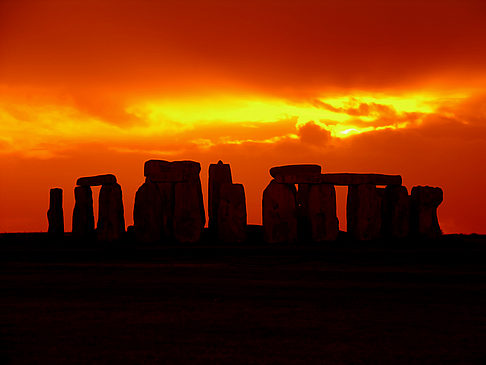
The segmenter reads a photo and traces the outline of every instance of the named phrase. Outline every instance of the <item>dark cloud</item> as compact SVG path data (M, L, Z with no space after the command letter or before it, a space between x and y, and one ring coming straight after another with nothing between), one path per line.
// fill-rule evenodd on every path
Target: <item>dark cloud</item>
M302 143L307 144L315 145L321 147L325 146L329 142L331 138L331 134L328 130L324 129L319 126L314 123L316 122L311 121L302 126L298 128L298 135Z

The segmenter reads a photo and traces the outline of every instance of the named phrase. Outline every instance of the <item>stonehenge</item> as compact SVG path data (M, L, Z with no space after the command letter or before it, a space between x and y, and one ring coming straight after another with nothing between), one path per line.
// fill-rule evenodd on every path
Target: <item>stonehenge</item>
M414 235L429 238L436 238L441 235L441 230L438 222L437 213L437 209L443 199L443 193L442 189L436 187L422 186L416 186L412 188L411 194L410 209L411 209L410 222L411 233Z
M218 215L220 199L220 192L222 184L232 184L232 180L231 169L229 164L224 164L220 159L217 164L211 164L209 167L208 196L208 202L209 228L213 230L217 230L218 219Z
M84 177L77 179L77 187L75 187L75 204L73 214L72 229L73 235L84 238L90 238L96 236L99 241L114 241L120 239L125 231L125 226L123 202L121 186L118 184L115 176L111 174L101 175ZM101 185L99 197L99 209L97 226L95 231L94 219L92 191L91 186L98 186Z
M173 233L174 237L178 242L187 243L193 243L199 241L205 224L205 219L204 210L201 212L202 197L201 184L193 181L176 182L174 189ZM138 229L136 225L134 229Z
M99 186L115 184L117 181L115 176L111 174L106 174L104 175L100 175L84 177L79 178L76 183L79 186Z
M278 183L274 178L265 189L263 193L262 207L263 213L263 218L264 240L269 243L292 243L297 241L298 235L297 224L296 190L294 185L290 184L284 184Z
M149 180L153 182L167 182L172 183L190 181L199 179L199 175L201 168L199 162L189 161L175 161L171 162L162 160L147 160L144 165L144 176Z
M93 236L95 231L94 220L93 204L92 191L90 186L77 186L74 191L75 197L75 203L73 212L72 227L72 234L78 237L85 238Z
M339 233L336 211L335 185L347 186L348 192L346 205L347 233L352 239L363 241L385 238L403 239L412 235L437 238L441 233L437 217L437 208L442 201L442 192L441 188L421 187L414 187L410 196L402 183L402 176L396 175L349 173L322 173L319 165L302 164L273 167L269 172L273 178L263 193L262 211L265 241L271 243L294 242L298 240L305 242L323 242L336 240ZM376 186L386 186L381 188Z
M321 179L321 166L317 165L305 164L300 165L290 165L274 167L270 169L270 174L277 182L287 184L312 183L319 183Z
M205 224L205 214L201 183L199 175L201 168L199 162L189 161L179 161L149 160L144 163L144 173L146 180L136 193L134 209L133 213L135 234L138 240L145 243L168 242L174 240L185 243L193 243L199 241Z
M330 184L315 184L310 185L308 203L308 215L310 223L311 233L311 240L314 242L333 241L337 239L339 231L339 222L336 213L336 196L335 187Z
M99 197L99 210L97 226L97 238L102 241L114 241L120 239L125 231L124 211L121 186L117 183L111 184L103 184L100 190Z
M390 175L370 173L323 173L320 165L312 164L274 166L269 171L272 179L264 190L262 197L263 240L268 243L323 243L337 240L340 233L336 205L336 186L346 186L348 190L346 203L347 237L359 241L377 240L382 238L399 239L414 237L437 238L442 234L437 217L437 209L444 197L441 188L425 186L414 186L409 195L400 175ZM206 219L200 175L201 166L198 162L186 160L182 161L148 160L144 165L145 180L136 192L133 211L134 224L129 232L141 243L195 243L201 240L204 230ZM80 177L74 190L75 202L73 213L72 230L74 237L96 238L100 241L116 241L122 238L125 232L125 223L122 190L113 174ZM243 185L234 183L230 165L219 160L217 164L210 164L208 171L208 237L224 243L244 243L247 239L247 218L245 190ZM62 201L62 189L56 188L50 190L50 203L47 215L49 224L48 232L54 236L62 236L64 232ZM100 186L98 222L95 229L91 186Z
M349 186L352 185L370 184L375 185L396 185L400 186L402 183L402 179L400 175L367 174L347 173L327 173L321 175L320 183Z
M64 227L63 204L63 193L62 189L58 188L50 189L50 195L49 208L47 213L48 221L48 232L51 236L58 237L62 237L64 234Z
M214 236L218 238L221 242L244 242L246 239L247 217L246 208L246 200L244 188L242 184L233 184L230 164L224 164L220 159L217 164L210 164L209 169L208 194L208 202L209 228Z
M410 229L410 200L406 186L394 185L390 185L385 188L382 206L382 232L384 237L401 238L405 238L409 235Z
M152 243L165 240L170 240L172 236L173 213L174 201L174 184L168 183L154 183L147 180L137 191L135 197L135 201L133 214L136 238L139 242Z
M372 240L380 238L381 228L381 195L374 184L360 184L358 185L350 185L348 188L348 193L346 207L346 213L348 233L356 240Z
M217 226L217 236L220 241L225 242L230 242L241 243L246 241L247 235L247 217L245 193L244 188L242 184L225 183L221 185L219 196L220 201L218 205Z

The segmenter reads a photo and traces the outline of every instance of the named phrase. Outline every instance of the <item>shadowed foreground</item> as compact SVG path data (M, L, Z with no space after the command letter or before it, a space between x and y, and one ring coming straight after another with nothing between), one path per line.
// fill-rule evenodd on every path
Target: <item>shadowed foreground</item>
M445 237L436 242L395 243L391 242L353 244L342 242L320 247L216 246L197 247L191 246L135 248L129 244L117 247L84 247L64 242L64 247L50 243L43 235L28 238L6 237L0 238L0 363L143 363L158 362L181 363L197 362L270 363L445 363L484 363L486 359L486 244L485 238Z

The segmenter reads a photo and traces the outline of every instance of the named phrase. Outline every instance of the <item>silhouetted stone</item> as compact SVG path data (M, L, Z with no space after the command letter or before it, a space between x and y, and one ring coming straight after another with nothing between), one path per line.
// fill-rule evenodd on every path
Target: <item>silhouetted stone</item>
M170 183L155 183L147 181L136 191L134 210L133 214L136 238L139 242L151 243L168 240L172 237L173 225L174 195L174 184Z
M382 228L384 236L394 238L404 238L409 235L410 219L410 199L406 186L395 186L386 186L384 196L382 207Z
M360 185L351 185L348 187L347 204L346 211L348 232L354 239L361 240L372 240L380 237L381 225L381 199L380 194L377 190L376 186L371 184L364 184Z
M170 162L162 160L147 160L144 165L144 174L151 182L177 182L192 181L199 178L199 174L201 169L199 162L189 161L176 161Z
M443 200L443 193L442 188L425 186L416 186L412 188L411 195L411 223L411 233L429 238L436 238L441 235L441 231L437 216L437 208Z
M210 164L209 169L208 199L209 228L213 230L217 230L218 217L218 213L220 200L220 191L222 184L232 183L231 169L229 164L224 164L221 160L216 164Z
M50 198L49 209L47 213L48 221L48 233L53 236L58 237L62 237L64 234L64 228L63 205L63 190L59 188L50 189Z
M104 185L101 187L99 197L99 210L97 228L96 230L98 239L102 241L114 241L122 238L125 231L124 209L121 186L117 184Z
M205 223L204 212L204 207L202 201L202 194L200 180L195 181L181 182L175 184L174 215L173 227L174 231L174 236L177 241L185 243L193 243L199 241Z
M336 212L336 194L334 186L329 184L320 184L316 185L310 185L310 188L308 200L308 212L311 229L311 237L313 242L333 241L337 239L339 231L339 224Z
M298 238L300 242L307 242L311 241L312 235L312 227L309 215L309 195L310 189L312 185L308 184L300 183L297 190L296 197L296 206L298 226Z
M80 186L96 186L112 184L116 184L118 182L117 181L116 177L112 174L106 174L102 175L98 175L94 176L82 177L78 179L76 184Z
M217 231L219 240L226 242L236 242L240 243L246 241L246 234L247 218L245 194L243 185L241 184L224 183L220 187L220 201L218 211Z
M347 173L327 173L321 175L320 182L323 183L335 185L343 185L347 186L352 185L368 184L375 185L402 185L402 179L400 175L367 174Z
M274 167L270 168L270 174L277 182L282 183L292 184L307 183L319 183L321 178L321 166L317 165L305 164L299 165L289 165Z
M297 223L296 200L296 191L294 185L286 184L282 184L272 180L263 193L263 216L264 236L265 242L272 243L295 242L297 239Z
M198 198L199 202L199 211L202 223L203 228L206 222L206 218L204 204L202 189L201 181L199 177L199 175L194 181L197 187Z
M94 219L93 206L92 191L90 186L77 186L74 191L75 193L75 204L73 212L73 216L72 229L73 235L80 237L91 237L94 233Z

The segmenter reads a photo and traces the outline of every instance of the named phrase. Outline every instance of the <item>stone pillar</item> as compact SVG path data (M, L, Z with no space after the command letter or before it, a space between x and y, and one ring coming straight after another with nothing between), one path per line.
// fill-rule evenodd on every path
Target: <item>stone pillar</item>
M296 208L297 212L298 228L298 238L300 242L310 242L312 239L312 226L309 214L309 195L312 184L299 183L296 195L296 201L297 205Z
M375 185L369 184L362 184L358 185L352 185L348 186L347 205L346 210L348 232L355 240L372 240L380 237L381 225L381 199L379 194Z
M222 184L231 184L232 182L231 169L229 164L224 164L221 160L216 164L210 164L209 169L208 202L209 228L213 231L217 231L218 216L220 199L220 191Z
M415 235L422 236L428 238L437 238L442 234L437 217L437 209L443 200L443 193L442 188L425 186L416 186L412 188L410 205L411 211L410 221L411 225L411 233Z
M235 184L227 183L220 186L219 194L220 200L218 208L218 218L217 225L218 239L224 242L235 242L240 243L246 241L247 218L245 194L243 184Z
M174 197L174 183L156 183L147 181L136 191L134 211L133 215L134 219L135 233L138 241L146 243L153 243L172 239L173 223Z
M385 188L384 198L382 208L382 231L384 236L390 238L405 238L409 235L410 219L410 199L406 186L390 185Z
M201 218L202 226L204 228L206 222L206 218L204 204L202 189L201 181L199 175L195 180L198 197L198 202L200 218Z
M202 194L200 180L196 181L179 182L175 184L174 215L173 225L174 237L177 241L185 243L195 243L200 239L205 222L203 218L204 207L201 203Z
M92 191L90 186L76 186L75 189L75 204L73 212L72 231L74 236L83 237L91 237L94 233L94 221L93 204Z
M205 214L201 183L199 175L201 168L199 162L189 161L178 161L150 160L145 162L144 169L146 181L138 190L135 198L134 215L134 224L137 240L144 242L151 242L166 241L170 239L175 239L180 242L192 243L199 240L205 223Z
M59 188L50 189L50 198L49 209L47 213L48 221L48 233L55 237L63 237L64 233L64 228L63 205L63 190Z
M125 232L124 210L121 186L117 183L102 185L99 196L99 210L97 228L97 236L100 241L114 241L122 238L122 237Z
M311 229L311 238L313 242L333 241L337 239L339 231L339 224L336 212L336 194L334 185L328 184L318 184L310 186L308 202L308 213Z
M272 180L263 193L263 220L264 238L267 243L291 243L297 241L297 222L296 199L296 190L294 185L290 184L282 184Z

